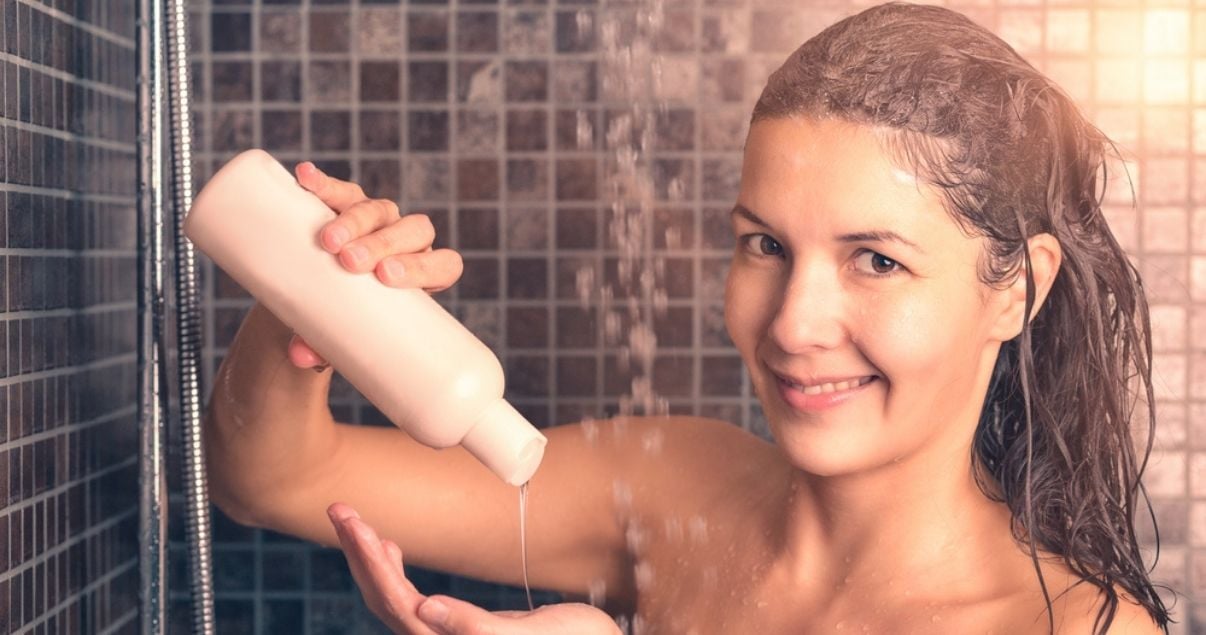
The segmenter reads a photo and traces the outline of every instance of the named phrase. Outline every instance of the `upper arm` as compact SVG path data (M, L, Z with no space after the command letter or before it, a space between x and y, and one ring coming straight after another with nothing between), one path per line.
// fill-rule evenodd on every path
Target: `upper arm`
M1057 619L1058 633L1070 635L1088 635L1098 633L1095 628L1098 614L1105 602L1105 596L1098 588L1088 584L1081 584L1082 592L1071 594L1072 598L1062 610L1063 621ZM1137 603L1119 586L1115 585L1118 600L1112 622L1106 631L1107 635L1156 635L1165 633L1155 622L1145 607Z

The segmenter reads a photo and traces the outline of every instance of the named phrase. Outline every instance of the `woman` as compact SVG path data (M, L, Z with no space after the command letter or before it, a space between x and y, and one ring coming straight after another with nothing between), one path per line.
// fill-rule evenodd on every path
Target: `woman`
M754 110L732 222L736 242L726 291L726 326L747 368L777 444L769 445L731 425L692 417L638 418L551 428L545 461L531 483L527 542L533 586L603 600L608 613L632 615L635 630L652 633L805 632L971 632L1147 633L1165 630L1169 615L1150 581L1133 534L1143 462L1132 448L1128 424L1136 396L1151 404L1149 323L1141 282L1101 216L1106 138L1081 116L1070 99L999 39L955 12L930 6L887 3L843 20L809 40L772 75ZM458 448L436 453L396 429L336 425L326 404L330 375L320 358L259 305L245 321L220 370L207 428L215 501L236 520L343 547L372 609L398 632L608 632L609 622L583 604L552 607L517 616L492 616L449 598L424 599L401 575L401 544L413 564L511 584L520 583L515 493ZM340 213L319 237L350 271L373 272L387 285L439 290L460 276L460 260L451 250L430 251L431 224L302 164L297 179Z

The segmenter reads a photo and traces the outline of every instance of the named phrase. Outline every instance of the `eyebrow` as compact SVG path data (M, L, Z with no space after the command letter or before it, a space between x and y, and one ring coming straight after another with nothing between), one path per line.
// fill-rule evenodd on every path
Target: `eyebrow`
M838 235L835 240L843 243L866 242L893 242L907 246L923 254L927 253L919 245L895 232L890 230L876 229L878 230L868 230ZM755 224L769 229L770 225L759 217L753 211L738 203L732 210L732 215L739 216Z

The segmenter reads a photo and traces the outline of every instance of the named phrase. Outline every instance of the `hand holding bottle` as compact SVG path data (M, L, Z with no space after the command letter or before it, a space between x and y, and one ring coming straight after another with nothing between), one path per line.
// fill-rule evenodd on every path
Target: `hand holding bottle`
M369 199L358 184L328 176L309 161L296 165L295 172L299 184L319 198L339 216L320 229L319 242L323 248L335 256L344 268L355 273L373 272L379 281L389 287L402 288L421 288L430 293L441 291L455 283L462 273L463 265L460 255L452 249L432 249L435 232L429 216L421 214L399 215L398 205L387 199ZM288 357L297 367L324 370L328 363L298 336L294 335L288 346Z

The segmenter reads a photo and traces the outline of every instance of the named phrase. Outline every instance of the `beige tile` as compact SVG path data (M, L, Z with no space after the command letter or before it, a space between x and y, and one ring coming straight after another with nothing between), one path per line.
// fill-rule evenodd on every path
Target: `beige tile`
M1190 224L1190 239L1191 249L1197 252L1206 253L1206 208L1195 208L1192 213ZM1195 164L1194 169L1197 170L1206 168L1206 166L1200 166Z
M1189 102L1190 92L1190 66L1188 61L1183 59L1152 59L1144 62L1144 97L1147 104L1184 104Z
M1184 497L1186 493L1186 454L1182 452L1159 452L1153 451L1144 476L1144 482L1150 495L1154 498L1173 498Z
M1206 399L1206 352L1196 352L1189 355L1189 390L1191 398Z
M1190 16L1189 11L1173 9L1149 9L1145 11L1144 30L1144 52L1149 55L1183 55L1189 52L1189 36Z
M1189 529L1189 545L1196 547L1206 547L1206 501L1195 501L1190 504Z
M1184 208L1168 207L1146 207L1143 212L1143 246L1146 253L1185 253L1188 248L1188 213ZM1150 186L1145 189L1150 195L1154 188ZM1153 171L1148 170L1147 175L1152 177Z
M1047 12L1046 29L1046 46L1047 52L1062 53L1088 53L1090 49L1091 13L1086 9L1052 9Z
M1111 9L1097 9L1095 37L1096 51L1100 54L1126 56L1136 56L1141 53L1143 42L1143 16L1141 11L1133 9Z
M1143 126L1144 150L1150 154L1184 154L1190 150L1190 115L1188 109L1179 107L1150 107L1144 110Z
M1154 305L1149 308L1152 326L1153 349L1158 352L1184 351L1187 347L1187 335L1186 331L1187 307L1180 305Z
M1138 245L1137 239L1138 233L1138 214L1134 208L1129 206L1115 205L1102 207L1102 211L1112 234L1126 252L1134 253L1137 249Z
M1190 270L1189 274L1190 286L1190 298L1196 301L1206 301L1206 256L1193 256L1190 260Z
M1095 96L1097 100L1109 102L1113 104L1127 104L1140 100L1140 91L1143 76L1137 59L1130 58L1097 59L1096 70L1097 91Z
M1043 14L1040 10L1027 8L1008 8L1001 10L999 17L998 35L1024 56L1042 53Z
M1172 400L1182 400L1186 398L1188 362L1185 354L1177 353L1164 353L1153 355L1153 371L1152 376L1153 390L1157 401Z

